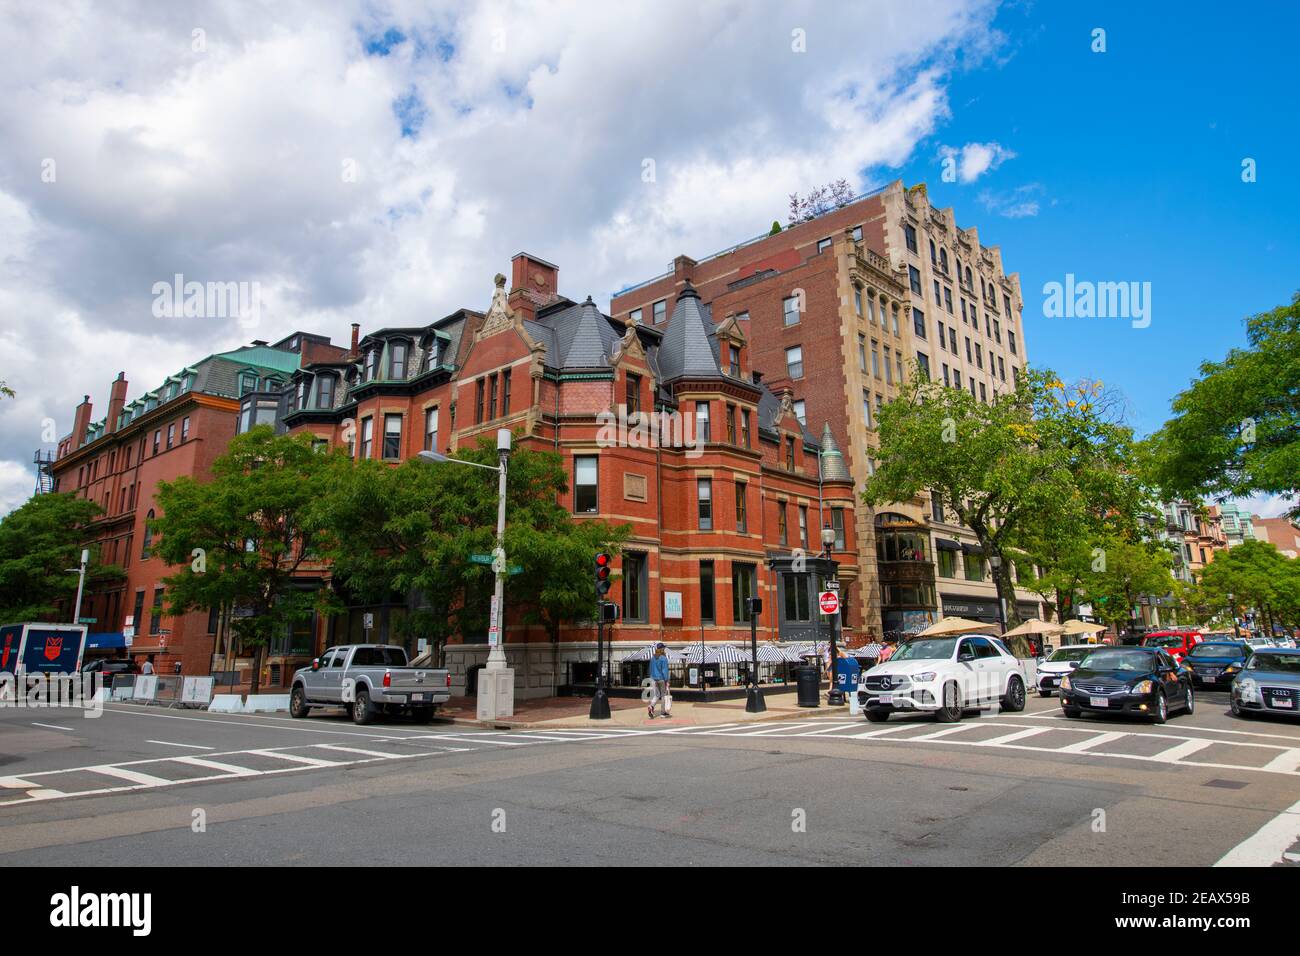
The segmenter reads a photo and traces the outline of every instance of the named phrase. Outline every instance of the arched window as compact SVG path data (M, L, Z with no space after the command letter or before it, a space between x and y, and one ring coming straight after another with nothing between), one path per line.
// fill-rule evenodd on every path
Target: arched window
M948 257L946 249L940 248L939 252L940 258L940 267L943 272L948 273Z

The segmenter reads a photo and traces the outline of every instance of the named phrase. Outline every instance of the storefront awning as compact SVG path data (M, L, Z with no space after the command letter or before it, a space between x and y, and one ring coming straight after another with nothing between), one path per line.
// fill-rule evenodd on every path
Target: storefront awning
M966 554L970 554L983 555L984 552L982 547L979 544L963 543L961 545L961 550Z
M95 650L125 649L127 645L123 632L96 632L87 635L86 650Z
M948 539L940 538L935 537L935 547L941 550L956 551L962 550L962 546L959 542Z

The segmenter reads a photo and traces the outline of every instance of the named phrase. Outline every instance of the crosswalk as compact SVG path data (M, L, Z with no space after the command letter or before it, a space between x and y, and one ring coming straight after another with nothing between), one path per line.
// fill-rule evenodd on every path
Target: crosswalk
M643 734L635 729L612 728L607 730L515 731L469 730L387 737L366 737L362 747L344 741L171 756L91 765L0 777L0 807L76 797L109 795L196 783L290 774L300 772L433 757L496 748L512 748L562 743L577 743Z
M914 744L1017 751L1100 759L1116 759L1179 766L1300 776L1300 740L1272 734L1255 734L1199 728L1192 732L1179 732L1176 728L1128 731L1105 728L1096 724L1065 724L1061 721L1033 721L1026 719L975 720L953 725L911 721L874 725L859 719L851 722L820 719L783 722L776 724L678 728L662 734L730 738L877 741L883 744Z

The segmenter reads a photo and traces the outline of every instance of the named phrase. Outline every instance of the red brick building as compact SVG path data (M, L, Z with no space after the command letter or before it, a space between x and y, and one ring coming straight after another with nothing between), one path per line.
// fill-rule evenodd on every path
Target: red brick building
M453 451L481 433L509 427L520 445L559 451L571 476L567 502L577 520L593 518L632 525L633 533L620 559L622 620L611 630L615 660L655 638L675 643L748 639L747 596L765 598L759 628L764 638L813 638L819 623L812 575L772 571L770 559L820 550L820 528L833 527L835 555L850 588L858 568L852 487L833 438L827 434L821 480L817 460L823 445L797 420L789 391L774 393L754 360L748 329L731 317L719 319L688 285L677 290L671 313L659 325L609 318L590 300L576 302L558 294L558 267L522 252L513 260L510 292L501 275L488 312L458 311L425 327L382 329L357 339L351 360L310 363L293 374L283 425L350 448L353 455L397 462L426 449ZM572 665L594 659L594 627L565 626L557 646L542 630L511 617L507 585L505 647L523 696L546 696L573 676ZM371 639L396 640L393 618L412 609L396 601L385 607L359 607L318 626L314 648L360 636L363 615L375 615ZM467 635L446 649L456 688L463 689L487 655L485 636ZM317 568L323 586L329 569Z
M123 566L127 579L83 597L81 616L96 619L90 628L101 648L127 648L126 627L135 629L128 651L140 661L151 658L161 673L207 674L210 670L218 621L215 613L196 612L177 617L163 614L165 588L161 580L173 572L150 552L151 535L146 523L157 514L154 494L158 483L187 475L202 479L236 432L242 395L282 390L300 363L343 353L325 338L299 333L271 346L259 341L250 346L210 356L167 377L159 387L127 402L128 383L123 372L111 383L106 416L95 423L89 394L75 410L73 432L61 439L51 469L53 491L73 493L99 504L104 513L86 529L88 544L98 551L100 561Z

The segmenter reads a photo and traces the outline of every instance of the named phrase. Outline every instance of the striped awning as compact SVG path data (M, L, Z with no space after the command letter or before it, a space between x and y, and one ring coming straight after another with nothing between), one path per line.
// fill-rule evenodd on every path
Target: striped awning
M626 657L622 658L623 661L649 661L654 655L655 645L649 645L639 649ZM683 655L679 652L670 647L665 646L665 652L671 663L683 660Z
M689 663L736 663L749 661L749 653L743 653L734 646L725 644L717 645L708 645L690 644L683 649L683 659Z

